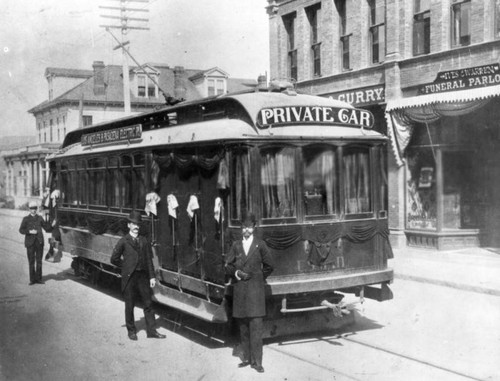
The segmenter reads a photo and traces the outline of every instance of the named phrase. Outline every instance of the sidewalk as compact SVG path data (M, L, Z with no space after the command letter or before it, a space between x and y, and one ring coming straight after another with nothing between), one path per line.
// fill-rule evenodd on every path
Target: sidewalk
M483 293L500 296L500 248L467 248L449 251L440 251L428 249L421 249L410 247L405 247L394 250L394 259L389 260L389 266L393 268L395 281L399 279L418 281L456 288L468 291Z

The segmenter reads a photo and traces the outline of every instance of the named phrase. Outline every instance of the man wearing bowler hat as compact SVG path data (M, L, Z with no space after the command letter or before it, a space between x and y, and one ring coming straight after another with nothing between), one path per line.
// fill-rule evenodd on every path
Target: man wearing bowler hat
M237 366L244 367L249 365L260 373L265 372L262 365L263 349L262 337L263 331L263 318L266 314L265 301L265 280L273 270L273 262L268 248L264 241L253 236L256 223L254 215L249 215L241 221L242 239L233 243L226 261L226 273L232 277L233 283L233 317L237 319L240 332L242 355L242 362Z
M113 251L111 258L111 263L116 266L121 268L121 289L124 297L125 305L125 321L129 339L135 341L138 339L135 325L134 314L134 309L137 295L142 302L146 325L147 338L155 338L162 339L166 336L157 332L155 326L155 316L152 308L151 289L156 286L156 281L152 259L152 253L151 246L148 241L144 236L139 236L139 226L141 222L141 215L139 211L132 211L128 217L128 223L129 233L118 241Z
M53 225L45 221L43 217L37 214L38 206L37 201L30 201L28 205L30 212L28 216L24 217L18 231L25 236L25 246L27 250L27 255L29 263L29 274L30 280L29 285L33 285L36 283L43 284L42 277L42 263L44 239L42 228L47 232L51 231ZM55 224L55 219L52 224Z

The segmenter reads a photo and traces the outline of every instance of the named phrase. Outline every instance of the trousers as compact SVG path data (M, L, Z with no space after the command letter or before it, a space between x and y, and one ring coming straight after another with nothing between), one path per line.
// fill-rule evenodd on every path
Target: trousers
M242 361L248 361L253 365L260 366L262 365L263 351L263 343L262 339L263 329L263 321L262 317L254 317L250 318L238 318L242 353L243 351L243 356Z
M136 329L134 315L134 309L137 301L141 301L143 308L146 325L146 330L148 334L155 332L155 318L152 306L151 291L147 273L142 271L134 271L132 274L123 292L125 304L125 319L126 327L129 333L136 333Z
M27 248L27 254L29 266L29 277L31 283L41 281L42 279L42 267L43 249L43 245L36 239L33 244Z

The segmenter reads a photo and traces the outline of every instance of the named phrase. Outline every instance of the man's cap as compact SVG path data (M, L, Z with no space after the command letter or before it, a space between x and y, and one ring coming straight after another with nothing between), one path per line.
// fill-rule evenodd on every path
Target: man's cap
M29 201L29 204L28 205L29 209L37 209L38 207L38 203L35 201Z
M241 220L241 227L254 227L256 224L256 219L254 214L250 214L243 216L243 218Z
M128 221L138 225L140 224L142 220L142 216L140 212L133 210L129 215L127 219L128 219Z

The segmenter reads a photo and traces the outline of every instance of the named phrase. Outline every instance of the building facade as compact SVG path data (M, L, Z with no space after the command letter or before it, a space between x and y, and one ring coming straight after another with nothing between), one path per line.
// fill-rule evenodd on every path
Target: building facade
M500 228L500 196L497 191L500 180L500 154L496 147L500 139L499 111L500 101L500 0L268 0L270 35L270 78L288 78L294 80L297 91L344 100L354 105L370 109L378 121L375 127L390 137L390 149L388 153L389 185L388 213L393 244L443 249L471 246L500 246L500 239L496 233Z
M45 75L48 86L47 100L29 110L35 119L36 143L18 148L2 152L5 167L4 172L5 194L13 200L17 208L33 199L41 199L47 183L49 171L46 158L60 146L68 131L127 116L124 110L123 75L121 66L115 65L105 66L102 61L94 61L92 70L86 70L55 68L46 68ZM193 100L208 96L243 90L257 85L257 80L232 78L225 72L217 67L206 70L185 69L179 66L172 68L164 64L147 64L140 67L131 67L129 73L131 114L151 111L184 100Z

